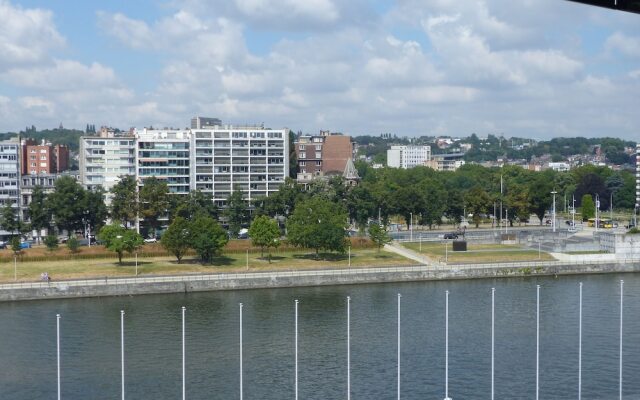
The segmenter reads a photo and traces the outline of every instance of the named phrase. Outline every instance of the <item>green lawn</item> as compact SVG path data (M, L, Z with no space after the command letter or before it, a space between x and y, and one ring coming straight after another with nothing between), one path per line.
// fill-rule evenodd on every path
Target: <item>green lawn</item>
M53 280L135 276L135 259L129 257L123 260L123 265L119 265L116 259L100 259L39 262L17 262L17 281L39 281L41 272L47 272ZM196 258L188 257L178 264L174 257L138 258L138 275L164 275L198 273L239 272L246 271L246 253L224 255L218 257L209 265L202 265ZM301 252L275 252L270 263L258 253L249 253L249 271L291 270L298 269L317 269L333 267L347 268L349 264L349 254L321 253L318 260L314 254ZM372 249L358 249L351 252L351 267L359 267L401 265L408 265L416 263L394 253ZM0 282L14 282L14 262L0 262Z
M517 245L487 244L468 244L468 252L452 252L452 243L447 243L446 259L448 263L476 263L499 262L533 261L542 260L555 260L552 256L545 252L540 252L540 258L537 250L525 248ZM445 243L431 243L403 243L403 246L414 251L425 255L436 261L445 261Z

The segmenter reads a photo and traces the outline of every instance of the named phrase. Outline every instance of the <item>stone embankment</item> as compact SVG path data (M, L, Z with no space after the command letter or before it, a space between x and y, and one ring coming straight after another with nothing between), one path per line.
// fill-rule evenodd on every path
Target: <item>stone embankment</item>
M151 277L119 278L25 283L5 284L0 286L0 301L71 298L172 293L184 293L205 291L253 289L352 284L364 284L419 281L517 277L574 275L579 274L627 273L640 271L640 260L626 260L602 263L586 262L565 262L559 261L464 265L426 265L390 267L314 270L304 271L212 274Z

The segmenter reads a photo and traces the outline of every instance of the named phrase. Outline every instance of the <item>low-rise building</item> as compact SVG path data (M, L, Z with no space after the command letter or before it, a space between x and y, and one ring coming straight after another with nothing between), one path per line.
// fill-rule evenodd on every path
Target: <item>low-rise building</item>
M438 171L455 171L466 163L463 159L464 155L463 153L452 153L450 154L439 154L433 155L432 159L424 163L424 165L430 168L434 169Z
M404 145L400 146L394 145L387 151L387 165L390 167L406 169L424 165L431 160L431 146L424 146Z
M351 137L337 133L332 133L328 131L321 131L319 135L312 136L308 135L301 136L294 142L296 155L298 162L298 171L305 176L308 174L316 175L339 174L343 173L348 161L353 159L355 147Z

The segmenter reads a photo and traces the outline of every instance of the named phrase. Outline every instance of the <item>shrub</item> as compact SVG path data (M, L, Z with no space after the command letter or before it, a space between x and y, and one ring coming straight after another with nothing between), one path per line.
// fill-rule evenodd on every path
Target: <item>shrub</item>
M71 253L78 253L80 244L77 238L73 237L72 237L68 239L66 245L68 246L67 247Z
M53 251L58 249L58 238L54 235L47 235L43 240L45 245L49 251Z

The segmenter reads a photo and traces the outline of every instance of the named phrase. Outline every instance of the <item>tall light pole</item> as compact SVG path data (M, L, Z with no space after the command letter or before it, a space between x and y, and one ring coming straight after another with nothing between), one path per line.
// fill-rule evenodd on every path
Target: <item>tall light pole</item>
M412 243L413 239L413 220L412 213L410 213L410 225L409 223L410 231L410 240Z
M121 309L120 313L121 323L121 396L122 400L125 400L125 370L124 347L124 319L125 311Z
M599 224L599 206L600 208L599 194L596 194L595 211L595 231L598 232Z
M552 230L555 234L556 230L556 197L557 191L555 190L554 189L551 193L553 196L552 216Z
M613 229L613 191L610 195L610 213L611 225Z
M572 211L571 209L572 217L572 226L575 230L575 212L576 214L575 205L575 195L573 195L572 198Z

